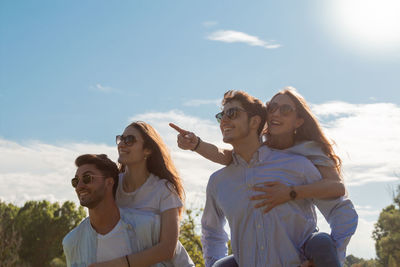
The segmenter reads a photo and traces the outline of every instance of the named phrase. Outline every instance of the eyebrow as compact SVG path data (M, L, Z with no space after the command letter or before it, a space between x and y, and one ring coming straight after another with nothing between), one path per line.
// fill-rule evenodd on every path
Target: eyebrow
M82 175L89 174L96 174L94 173L93 172L89 170L90 171L84 171L86 172L82 173ZM78 177L77 173L76 175L75 173L75 177Z

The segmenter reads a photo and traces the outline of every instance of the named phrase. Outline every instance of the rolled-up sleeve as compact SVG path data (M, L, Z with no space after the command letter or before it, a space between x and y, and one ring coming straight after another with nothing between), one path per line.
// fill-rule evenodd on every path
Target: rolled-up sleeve
M330 226L331 230L331 236L336 246L339 259L342 265L345 259L346 253L346 248L352 236L355 232L357 227L358 221L358 215L351 201L345 197L342 197L331 200L314 199L315 204L324 216Z
M202 224L202 237L201 239L203 247L203 254L205 262L206 267L209 267L213 265L215 261L226 256L228 251L227 244L228 240L228 236L224 229L226 221L224 214L218 206L215 200L215 193L212 176L207 186L207 191L206 202L201 222Z

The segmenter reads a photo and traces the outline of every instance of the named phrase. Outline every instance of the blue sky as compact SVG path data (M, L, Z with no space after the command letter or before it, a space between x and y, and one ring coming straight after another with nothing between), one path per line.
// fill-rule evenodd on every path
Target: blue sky
M169 121L179 122L181 126L194 130L207 140L220 143L220 136L213 117L219 108L216 103L227 89L243 89L265 101L285 86L294 86L312 105L314 111L320 118L329 136L337 142L338 150L344 161L345 177L351 197L359 208L363 221L359 228L361 234L369 239L369 243L360 249L355 245L348 250L357 256L374 257L374 251L369 232L381 209L391 202L390 189L398 183L399 165L395 159L399 155L400 117L400 20L396 14L400 13L400 5L394 0L381 2L372 0L302 1L283 1L0 1L0 143L2 163L0 181L8 187L0 191L0 198L18 203L19 199L75 200L65 176L74 171L72 160L79 153L108 151L115 157L114 136L120 133L131 119L142 119L153 123L166 139L184 179L187 173L187 191L202 203L204 187L211 172L219 168L175 147L174 132L164 125ZM54 181L44 180L43 188L30 177L54 177ZM50 193L51 185L62 184L59 194ZM194 171L204 176L201 183L190 177ZM192 160L194 165L180 163ZM355 244L364 244L361 238Z

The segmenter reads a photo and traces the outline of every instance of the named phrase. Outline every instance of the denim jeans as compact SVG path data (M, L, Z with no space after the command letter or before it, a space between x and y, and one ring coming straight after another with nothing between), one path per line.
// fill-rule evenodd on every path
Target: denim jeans
M338 259L336 248L329 234L325 233L315 232L311 236L306 242L304 246L305 256L309 259L313 260L315 267L341 267L340 263ZM216 261L212 267L239 267L232 254L228 256L223 258Z
M305 243L304 248L305 256L309 259L313 260L314 265L317 267L339 267L341 266L337 255L337 251L332 239L330 235L326 233L315 232L311 236Z
M233 255L230 255L220 259L214 263L212 267L239 267L235 260Z

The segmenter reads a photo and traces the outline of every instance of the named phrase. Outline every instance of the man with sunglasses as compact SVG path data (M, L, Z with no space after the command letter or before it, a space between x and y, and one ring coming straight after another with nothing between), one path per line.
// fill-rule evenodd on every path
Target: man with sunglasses
M68 267L83 267L92 266L97 262L105 262L109 260L120 258L121 263L117 266L133 266L126 255L144 250L151 247L159 241L160 220L158 216L150 213L129 209L119 209L115 202L115 196L118 183L118 169L116 164L103 154L99 155L87 154L78 157L75 161L77 168L76 175L71 181L72 185L75 189L81 205L88 208L89 216L85 219L75 228L63 238L63 245Z
M216 115L223 137L223 141L233 146L233 160L228 166L212 174L208 182L206 202L202 218L202 239L204 258L207 267L248 266L298 266L307 259L304 256L304 245L316 230L316 216L314 208L315 203L330 224L332 230L331 234L338 246L346 246L355 228L353 217L349 216L332 216L330 212L335 208L343 207L354 211L354 207L349 200L341 198L330 200L297 199L295 194L291 195L292 201L280 205L265 214L260 210L255 208L250 199L253 195L253 189L268 181L280 181L292 186L315 182L321 179L321 175L313 164L304 157L271 149L261 144L259 137L266 120L266 110L261 101L241 91L228 91L224 96L222 103L224 110ZM326 255L327 261L322 266L340 266L334 249L323 247L321 242L320 251ZM226 257L228 236L224 229L225 221L229 222L233 255Z

